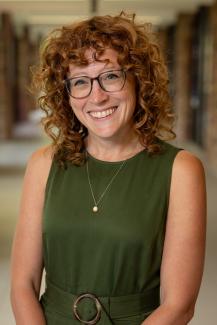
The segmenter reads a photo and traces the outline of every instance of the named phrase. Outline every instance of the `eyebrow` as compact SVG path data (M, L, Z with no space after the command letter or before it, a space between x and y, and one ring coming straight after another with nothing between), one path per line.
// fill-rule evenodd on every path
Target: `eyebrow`
M114 67L113 63L112 66L108 67L110 66L106 66L104 69L106 70L102 70L100 73L99 72L97 76L103 73L105 73L111 71L115 71L121 69L121 67ZM69 78L85 77L87 77L91 78L93 77L86 74L84 73L86 72L77 72L77 73L70 75Z

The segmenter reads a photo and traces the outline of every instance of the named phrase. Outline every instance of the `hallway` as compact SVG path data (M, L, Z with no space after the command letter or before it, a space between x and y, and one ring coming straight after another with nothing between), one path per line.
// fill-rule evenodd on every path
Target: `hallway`
M170 80L169 88L175 115L175 131L179 140L174 141L174 145L184 148L196 154L204 164L206 173L208 206L207 247L204 275L199 297L197 302L195 315L190 325L217 325L217 181L217 134L216 130L217 118L217 66L216 62L217 52L217 0L196 0L192 1L184 0L146 0L127 1L121 0L70 0L56 1L50 0L44 1L0 0L0 151L0 325L15 325L10 305L9 293L10 287L10 260L12 241L18 213L24 172L27 159L36 148L47 143L44 133L37 125L44 113L39 109L37 100L38 94L30 95L29 90L31 77L30 68L38 63L38 52L44 38L51 30L87 17L91 17L95 15L118 15L122 10L128 14L136 13L135 21L151 23L156 36L153 41L159 43L162 48L162 54L165 58ZM65 51L61 60L66 59ZM55 80L56 76L52 74L51 79ZM149 57L151 53L147 52L145 56Z
M7 150L7 156L4 146L0 145L0 150L1 154L0 161L0 245L0 323L4 325L11 325L15 324L12 314L9 301L9 277L10 255L12 238L18 213L18 209L24 169L23 169L26 158L40 144L36 142L29 144L25 143L17 145L12 143L10 153ZM207 250L204 277L199 297L196 308L195 316L190 325L215 325L216 321L217 281L217 260L216 256L217 238L216 202L217 192L217 177L211 169L207 165L202 152L196 147L190 144L180 146L190 150L200 157L205 165L207 181L208 203L208 217L207 240ZM7 157L11 165L8 169L4 168L3 160ZM21 157L18 152L25 152Z

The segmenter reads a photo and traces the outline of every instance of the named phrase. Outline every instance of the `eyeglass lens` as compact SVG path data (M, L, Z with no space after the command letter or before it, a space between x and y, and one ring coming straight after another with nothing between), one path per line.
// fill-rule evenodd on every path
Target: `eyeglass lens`
M96 79L103 90L109 92L113 92L121 90L123 88L125 81L125 72L122 70L114 70L105 72L99 74L99 76L95 78L90 78L86 76L82 76L68 79L67 82L67 89L69 93L72 97L78 98L82 98L88 96L90 93L92 89L92 84L95 79Z

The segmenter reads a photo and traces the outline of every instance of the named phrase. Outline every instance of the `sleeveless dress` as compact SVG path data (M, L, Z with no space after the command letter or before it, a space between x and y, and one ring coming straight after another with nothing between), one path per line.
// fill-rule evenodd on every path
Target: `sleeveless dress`
M68 163L66 169L59 168L58 164L53 160L46 187L45 200L43 214L43 247L46 276L47 288L40 300L48 325L76 325L83 324L74 316L72 303L68 300L71 295L79 295L85 293L91 293L98 297L112 297L113 301L111 309L115 309L115 302L122 296L125 302L124 313L110 315L109 309L103 310L103 316L98 320L97 325L139 325L153 310L159 306L160 270L165 233L172 168L174 159L179 149L161 140L163 150L161 154L150 155L144 150L126 160L124 166L117 175L100 203L98 212L92 212L94 204L88 181L86 165L79 167ZM123 162L110 162L98 160L88 154L89 174L95 197L98 199L117 170ZM152 301L148 298L149 309L144 310L140 302L140 310L131 312L133 295L143 294L148 292L155 292L155 297ZM86 307L80 310L83 319L91 317L90 310L85 314ZM68 304L69 312L64 311L64 304Z

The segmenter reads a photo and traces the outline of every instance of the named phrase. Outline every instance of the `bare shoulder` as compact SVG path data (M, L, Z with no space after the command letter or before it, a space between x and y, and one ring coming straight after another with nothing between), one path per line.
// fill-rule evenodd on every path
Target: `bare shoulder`
M48 175L50 170L53 158L54 152L54 148L50 145L48 145L40 148L33 152L30 157L27 164L26 172L25 177L34 179L41 183L45 185L47 180Z
M184 208L189 209L189 207L193 205L193 202L198 205L202 204L204 209L206 202L206 190L205 173L203 165L200 159L191 153L185 150L181 150L176 156L174 161L171 180L170 197L170 208L172 207L176 208L179 207L182 212Z
M53 154L54 154L54 150L52 146L50 145L46 146L41 147L32 153L29 160L29 163L33 164L36 163L46 163L48 164L52 162Z
M203 165L200 159L193 154L186 150L181 150L177 155L174 161L172 177L178 179L184 177L185 177L186 181L187 179L191 179L191 180L195 178L199 179L204 178L204 174L205 174Z

